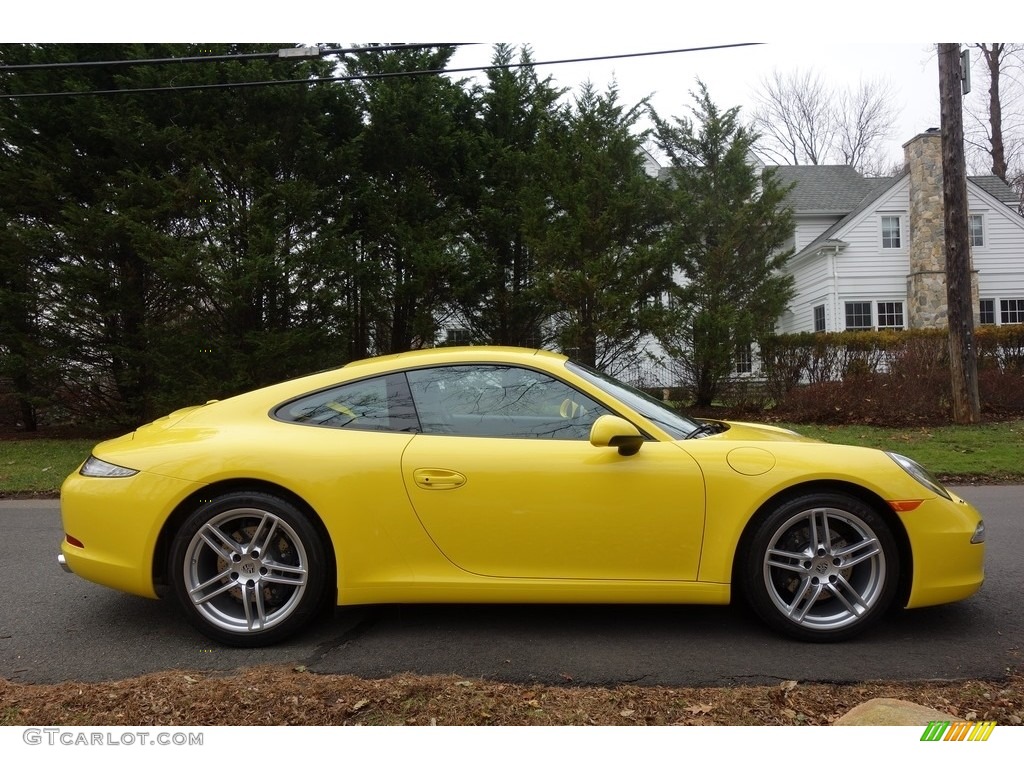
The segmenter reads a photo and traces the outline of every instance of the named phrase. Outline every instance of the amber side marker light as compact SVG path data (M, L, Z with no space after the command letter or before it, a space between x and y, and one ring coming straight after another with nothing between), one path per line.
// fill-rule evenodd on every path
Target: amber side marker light
M891 500L887 502L894 511L899 512L908 512L917 509L923 502L923 500Z

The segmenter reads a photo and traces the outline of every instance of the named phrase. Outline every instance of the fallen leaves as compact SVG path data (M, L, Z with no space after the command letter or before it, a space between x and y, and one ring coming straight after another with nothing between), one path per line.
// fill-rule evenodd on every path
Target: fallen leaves
M350 711L354 713L358 712L368 706L371 702L367 699L360 699L351 706Z
M978 720L994 720L1001 725L1019 725L1024 717L1024 678L1012 674L1003 680L942 683L859 683L855 685L829 685L784 681L775 685L722 688L674 688L628 685L610 687L522 684L446 676L397 675L379 680L309 673L304 667L258 667L231 675L190 671L169 672L116 682L27 685L0 680L0 725L281 725L530 725L828 725L861 702L877 697L899 698Z

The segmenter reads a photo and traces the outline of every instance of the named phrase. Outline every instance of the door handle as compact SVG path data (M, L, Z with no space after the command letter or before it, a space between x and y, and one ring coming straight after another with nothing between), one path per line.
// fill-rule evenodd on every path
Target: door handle
M413 473L414 481L419 487L430 490L444 490L457 488L467 483L467 478L460 473L451 470L430 468L416 469Z

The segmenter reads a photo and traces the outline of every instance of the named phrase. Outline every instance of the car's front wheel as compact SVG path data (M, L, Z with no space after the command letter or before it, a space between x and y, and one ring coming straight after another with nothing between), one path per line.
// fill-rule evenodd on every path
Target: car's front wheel
M225 644L250 647L276 643L297 632L314 615L324 598L329 570L324 541L307 517L292 502L264 493L234 491L211 500L192 512L178 531L170 549L168 571L173 594L191 622L206 635Z
M845 640L872 625L891 605L897 593L899 577L899 551L889 525L871 506L854 497L837 493L819 493L793 499L775 508L760 522L742 556L740 585L754 611L769 625L799 639L821 642Z

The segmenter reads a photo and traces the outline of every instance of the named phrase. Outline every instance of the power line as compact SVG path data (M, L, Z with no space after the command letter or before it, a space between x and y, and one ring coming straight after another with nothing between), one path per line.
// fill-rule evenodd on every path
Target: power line
M311 85L332 82L349 82L411 76L457 74L502 69L508 70L528 67L545 66L687 53L753 46L761 43L739 43L666 50L551 60L536 62L444 69L418 70L309 78L202 84L179 86L157 86L140 88L9 94L0 94L0 99L69 97L192 91L302 84ZM359 48L357 52L380 50L379 48Z
M369 51L387 51L457 46L466 44L460 43L403 43L341 48L316 46L285 48L259 53L245 53L137 59L127 59L99 61L54 62L26 64L0 64L0 72L8 71L15 72L69 68L175 64L188 63L204 63L243 60L302 59Z

